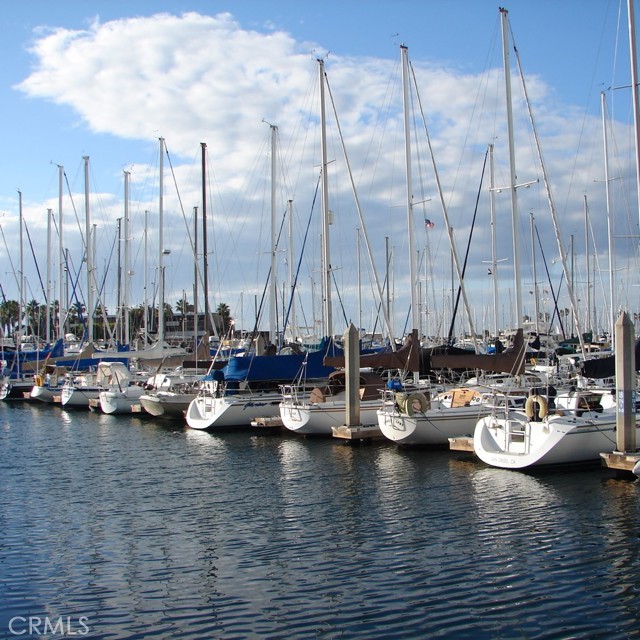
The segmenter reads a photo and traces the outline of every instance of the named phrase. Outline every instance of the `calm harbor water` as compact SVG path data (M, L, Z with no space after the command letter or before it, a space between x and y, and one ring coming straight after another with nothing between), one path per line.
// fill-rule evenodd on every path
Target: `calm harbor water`
M404 450L384 441L357 445L331 440L309 440L285 433L244 430L209 434L147 418L111 416L28 403L0 403L0 637L173 638L549 638L640 638L640 484L599 468L531 474L488 468L453 452Z

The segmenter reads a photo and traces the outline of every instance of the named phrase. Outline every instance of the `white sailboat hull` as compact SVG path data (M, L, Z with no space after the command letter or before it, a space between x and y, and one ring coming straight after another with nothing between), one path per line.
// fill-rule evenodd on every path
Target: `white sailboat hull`
M55 402L56 397L60 397L62 389L62 386L54 387L50 387L46 385L34 385L30 393L30 398L46 403L51 403Z
M89 386L85 387L74 387L64 386L61 392L61 404L66 407L89 408L91 400L98 400L102 387L93 387Z
M210 429L249 426L252 420L259 418L269 418L279 416L279 405L282 399L280 394L270 394L245 396L241 394L216 397L209 395L200 394L190 403L185 415L188 426L195 429Z
M507 418L492 415L479 420L474 431L474 449L477 456L488 465L504 468L520 469L534 466L557 465L598 461L601 453L616 447L616 416L614 411L609 411L598 414L592 414L587 418L564 415L551 415L542 421L528 421L524 414L514 413ZM636 425L636 438L640 435Z
M481 406L459 407L452 408L440 407L429 408L425 413L410 415L394 410L393 406L386 406L377 411L378 425L383 435L390 440L401 445L443 446L448 444L450 438L466 436L471 434L479 418L487 411Z
M159 391L154 393L143 394L139 400L142 407L146 412L153 416L160 417L158 416L183 418L192 400L196 399L197 393L176 393L169 391Z
M301 403L286 400L280 403L280 416L285 427L291 431L305 435L333 435L333 427L338 427L346 423L346 404L344 400L316 404L312 403ZM365 425L377 425L377 413L381 403L379 399L375 401L361 401L360 406L360 424Z
M135 409L140 406L140 396L144 393L144 389L137 385L132 385L122 390L107 390L99 392L99 401L102 412L106 414L120 414L133 413Z

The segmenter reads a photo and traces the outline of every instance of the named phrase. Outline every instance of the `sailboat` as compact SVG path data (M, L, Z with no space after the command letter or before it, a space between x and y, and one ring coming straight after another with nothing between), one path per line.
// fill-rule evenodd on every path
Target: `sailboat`
M321 118L322 183L321 196L323 216L322 248L323 252L323 294L325 302L323 310L323 327L325 336L316 350L296 353L258 354L232 356L224 368L214 370L215 360L211 370L202 381L198 395L191 401L185 414L186 423L189 427L197 429L210 429L246 426L258 418L275 418L279 416L282 397L279 390L281 385L291 384L303 369L306 373L306 379L311 383L323 381L334 371L334 367L325 365L324 360L327 356L342 355L342 350L335 343L332 337L331 298L331 279L329 259L329 228L328 191L324 91L325 83L323 61L318 59L320 94ZM274 189L277 175L275 163L275 143L277 128L270 124L272 144L271 180L272 226L276 227L273 212L275 205ZM271 244L272 262L271 269L272 297L274 293L273 283L275 278L274 267L275 245ZM275 339L274 316L272 312L271 340ZM274 228L272 234L272 243L276 237Z
M35 383L38 370L52 358L64 355L64 344L62 340L57 340L53 345L47 345L43 348L33 351L24 351L15 348L10 350L5 347L1 350L2 368L0 378L0 400L28 399Z
M329 377L325 384L313 388L307 393L301 384L283 385L282 390L282 400L280 404L280 417L284 426L291 431L305 435L333 435L333 428L345 424L347 399L345 361L344 355L324 358L324 363L337 368ZM361 369L359 376L360 400L360 423L365 426L377 424L377 412L381 405L381 392L389 382L375 371L387 370L396 381L408 371L418 370L419 344L417 331L413 331L407 338L402 347L396 351L365 354L360 354L359 361Z
M474 431L473 444L476 455L487 464L498 467L519 469L538 466L600 461L600 452L616 448L616 430L618 421L616 401L612 388L583 386L554 398L533 391L530 395L523 411L495 412L479 421ZM582 364L581 377L604 377L614 373L615 355L599 360L587 360ZM630 36L633 43L632 0L629 1ZM637 439L639 427L636 414L634 419ZM632 68L635 69L634 48L632 44ZM504 25L506 12L502 8ZM636 136L638 133L638 124L636 119ZM636 355L639 346L636 341ZM637 185L640 190L640 178ZM640 172L640 162L637 167Z
M377 411L378 425L383 435L393 442L404 445L446 446L451 438L470 434L479 418L488 413L490 409L486 402L487 390L465 388L436 391L414 379L414 386L384 390L382 407ZM497 355L464 354L459 356L431 355L433 369L440 367L484 369L515 374L523 372L524 362L523 337L521 329L509 352ZM407 48L404 44L401 48L403 79L405 128L406 184L409 238L413 238L413 188L411 182L411 161L409 120L409 81ZM475 336L455 244L450 234L449 238L452 255L456 267L461 292L469 320L471 334ZM410 262L413 323L417 326L417 301L414 294L416 290L415 253L410 245ZM434 162L434 169L447 229L451 229ZM508 396L506 402L512 401Z
M304 355L264 355L252 354L232 356L223 368L218 368L217 357L212 361L207 375L200 381L197 393L190 401L185 412L185 419L188 426L199 430L245 426L258 417L272 417L277 415L277 407L280 397L274 379L286 375L286 369L293 364L295 368L284 381L291 381L299 371ZM277 128L270 124L271 131L272 175L272 226L274 225L275 187L276 172L275 165L275 143ZM202 145L202 156L203 211L206 201L205 146ZM275 280L274 265L275 247L271 246L272 259L270 276L272 284ZM205 249L204 253L205 301L207 300L207 270ZM275 340L274 321L270 333L272 344ZM275 237L272 232L272 243Z
M573 394L553 399L554 408L549 408L550 400L543 395L530 395L523 411L507 410L502 414L495 412L479 420L474 430L473 443L475 453L485 463L497 467L519 469L536 466L596 462L600 461L600 452L610 450L616 446L616 427L617 419L614 396L604 390L600 395L591 390L579 390ZM636 439L640 431L636 421ZM608 402L608 408L602 406Z
M47 344L43 347L27 348L27 338L23 333L25 324L23 314L25 304L24 287L24 266L23 233L24 226L23 215L23 202L22 193L18 190L19 204L19 278L18 282L20 295L19 305L18 330L15 335L15 346L9 347L3 344L0 350L0 400L30 399L30 392L33 387L36 373L49 358L64 355L64 345L61 339L52 344Z
M70 373L65 376L65 381L60 394L60 400L63 407L68 408L89 408L92 400L98 401L99 394L103 387L97 383L97 373L94 371L85 371L83 372L74 372Z
M164 370L158 372L148 380L143 393L138 399L141 409L145 412L156 417L177 418L184 419L184 414L192 400L197 396L200 382L203 376L209 369L211 358L208 343L208 333L199 342L195 355L195 359L191 361L183 361L182 365L172 370Z
M139 398L145 391L144 385L141 380L136 380L129 368L120 362L101 363L98 368L97 385L103 388L98 393L98 404L103 413L110 414L132 413L139 405Z
M331 373L326 384L312 389L308 395L304 394L299 398L300 387L288 384L282 388L282 400L279 406L282 423L288 430L304 435L333 435L333 428L345 424L346 398L346 371L341 370ZM374 372L361 371L359 375L360 401L360 422L364 425L372 425L377 423L377 411L381 404L380 391L385 385L384 379Z
M191 401L195 399L198 393L202 373L191 375L180 372L175 375L171 374L157 375L152 389L148 389L139 397L139 402L143 410L154 417L175 418L183 419Z
M199 429L206 429L247 425L257 418L273 418L279 415L279 406L282 399L279 387L296 379L301 369L306 368L309 380L325 380L335 369L324 364L325 356L342 352L331 339L324 339L318 350L305 353L290 353L278 355L264 355L232 356L226 366L221 369L213 369L214 362L209 373L202 379L198 394L190 403L185 416L188 427Z
M34 384L30 393L30 397L35 400L45 403L53 403L59 398L64 381L68 370L66 366L60 366L56 364L48 364L43 367L40 372L34 378Z

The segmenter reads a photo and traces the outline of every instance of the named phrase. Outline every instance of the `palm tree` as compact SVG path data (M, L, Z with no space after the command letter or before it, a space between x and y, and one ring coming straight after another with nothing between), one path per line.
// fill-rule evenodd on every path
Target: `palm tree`
M2 324L2 328L8 333L13 333L19 318L19 305L18 301L12 300L4 300L0 305L0 323Z
M175 305L176 310L180 315L181 329L184 334L188 330L188 326L187 317L190 313L193 318L194 310L194 305L189 303L185 296L183 298L177 301Z
M232 319L228 305L224 303L220 303L217 308L215 318L214 318L219 335L226 335L232 323Z
M27 303L24 310L27 329L24 333L28 333L28 328L31 328L32 333L38 333L40 325L40 313L41 305L34 299L33 299Z
M85 306L79 302L75 302L68 307L67 314L68 329L77 336L75 337L81 337L84 333L85 324L84 320L85 312ZM82 317L82 323L80 321Z
M182 298L176 302L175 307L176 311L183 316L190 312L193 312L193 305L188 302L186 298Z

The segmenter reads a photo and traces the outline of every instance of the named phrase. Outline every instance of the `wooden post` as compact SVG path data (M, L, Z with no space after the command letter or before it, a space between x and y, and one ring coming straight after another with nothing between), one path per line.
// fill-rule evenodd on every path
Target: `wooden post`
M346 385L346 394L347 400L345 412L346 427L360 426L360 388L359 379L360 361L359 334L352 322L344 335L345 353Z
M626 312L622 312L615 324L615 365L617 406L616 411L616 450L621 453L635 453L636 449L635 389L635 351L634 347L635 339L633 325Z
M352 323L344 335L344 340L346 383L345 425L331 427L334 437L350 440L361 440L375 438L384 438L377 424L373 426L363 426L361 422L360 403L360 350L358 331Z

